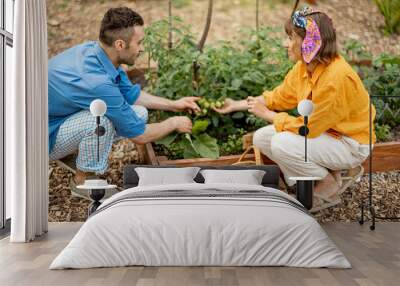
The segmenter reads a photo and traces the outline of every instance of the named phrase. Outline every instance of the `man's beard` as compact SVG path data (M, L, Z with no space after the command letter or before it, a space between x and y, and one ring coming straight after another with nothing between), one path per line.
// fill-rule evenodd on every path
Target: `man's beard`
M134 65L137 57L133 57L135 58L123 59L120 58L118 62L120 63L118 64L124 64L132 66Z
M135 60L137 59L130 59L129 61L125 61L125 64L133 66L135 64Z

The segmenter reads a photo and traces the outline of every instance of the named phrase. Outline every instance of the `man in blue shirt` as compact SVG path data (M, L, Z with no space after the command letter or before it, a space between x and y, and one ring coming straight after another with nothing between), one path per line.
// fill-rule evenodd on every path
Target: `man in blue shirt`
M76 162L77 168L75 178L70 182L74 185L84 183L86 177L93 173L102 174L107 168L108 156L111 151L112 144L117 136L128 138L136 144L143 144L154 141L167 135L172 132L191 132L192 126L191 120L185 116L175 116L159 123L147 124L147 108L172 111L201 111L197 104L198 97L187 97L174 101L164 98L151 95L141 90L140 86L131 83L125 71L121 68L121 64L133 65L136 59L143 50L142 42L144 37L143 20L140 15L128 8L123 7L110 9L105 15L101 24L99 42L89 42L75 46L59 54L49 61L48 87L49 97L49 155L51 160L60 159L79 150ZM101 125L105 127L106 132L100 139L100 161L97 160L97 136L95 132L95 118L90 114L89 109L91 102L96 99L101 99L107 104L107 111L101 121Z

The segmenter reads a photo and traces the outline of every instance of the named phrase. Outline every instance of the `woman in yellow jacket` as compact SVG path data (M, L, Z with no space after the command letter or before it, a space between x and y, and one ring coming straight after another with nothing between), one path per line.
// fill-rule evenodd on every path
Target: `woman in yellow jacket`
M309 6L295 12L285 25L285 30L289 38L285 45L287 47L290 60L296 63L286 76L282 84L271 91L267 91L258 97L250 97L245 100L237 101L226 99L224 106L216 111L222 113L227 113L240 110L246 110L272 124L256 131L252 141L266 155L279 165L289 186L293 186L296 182L288 178L303 176L323 178L317 182L314 191L314 211L338 204L340 200L339 194L346 189L347 185L342 185L341 170L349 170L354 179L361 176L363 172L361 164L369 155L369 96L358 75L351 67L337 52L336 34L331 20L325 13L313 11ZM298 103L305 99L311 99L315 108L309 119L308 128L308 162L304 161L304 138L299 133L299 128L304 124L303 117L294 117L285 112L297 107ZM375 116L375 109L373 109L373 119ZM372 140L375 142L375 133Z

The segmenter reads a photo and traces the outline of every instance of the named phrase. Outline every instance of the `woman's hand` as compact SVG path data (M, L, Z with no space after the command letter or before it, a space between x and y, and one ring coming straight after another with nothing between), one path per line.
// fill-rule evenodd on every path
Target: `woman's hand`
M274 116L275 118L276 113L268 109L263 102L257 98L252 97L248 97L247 100L248 107L248 111L256 116L261 118L269 122L273 122Z
M248 106L246 100L244 100L236 101L230 98L226 98L224 102L224 105L220 108L218 108L214 107L213 110L219 113L224 114L225 114L237 111L244 110L248 109Z

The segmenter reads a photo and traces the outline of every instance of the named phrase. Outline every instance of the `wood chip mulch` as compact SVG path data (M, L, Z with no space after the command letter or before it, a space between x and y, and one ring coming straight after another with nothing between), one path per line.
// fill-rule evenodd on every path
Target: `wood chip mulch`
M51 177L49 179L49 221L54 222L60 222L85 221L87 217L87 212L89 201L81 198L71 197L69 187L69 181L73 174L59 167L53 161L50 166L53 170ZM400 216L400 170L396 171L373 173L373 201L376 207L376 211L379 216ZM342 203L336 206L314 214L315 218L320 222L346 222L357 221L360 216L360 202L363 197L366 203L368 198L368 174L366 174L359 183L357 183L351 187L342 194ZM122 191L122 174L124 166L131 164L141 164L135 145L128 140L123 140L113 145L113 149L109 159L109 167L106 173L100 177L107 179L110 184L116 184ZM369 213L366 209L366 217L369 218Z
M70 179L74 176L72 173L60 167L58 167L56 163L50 162L50 168L54 168L49 179L49 222L66 222L85 221L87 218L87 210L91 201L76 197L71 197L69 186ZM127 140L122 140L113 145L112 151L109 157L109 165L107 171L102 175L100 177L107 180L108 184L114 184L118 186L119 190L122 190L122 175L124 166L131 164L140 164L139 155L134 144Z
M377 216L391 217L396 216L400 216L400 170L395 171L374 173L372 177L372 196ZM364 199L365 203L368 204L368 190L369 182L368 173L362 177L361 182L357 183L348 189L341 195L342 203L334 207L322 211L314 215L319 222L348 222L357 221L360 217L361 214L360 205L361 200ZM369 220L370 216L369 212L366 208L365 212L366 218Z

